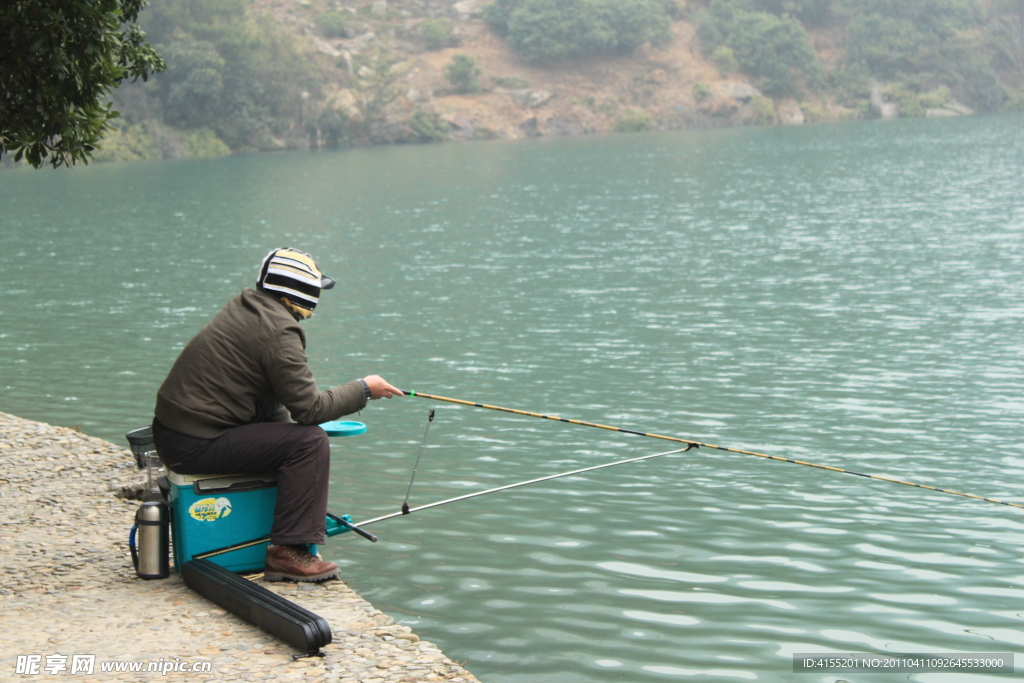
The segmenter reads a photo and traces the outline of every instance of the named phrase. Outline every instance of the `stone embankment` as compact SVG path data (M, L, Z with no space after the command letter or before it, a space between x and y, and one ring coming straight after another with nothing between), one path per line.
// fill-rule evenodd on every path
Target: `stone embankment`
M142 581L135 576L126 544L138 502L123 496L143 480L128 449L74 431L0 413L0 606L0 681L152 681L156 680L267 681L305 680L356 683L439 681L470 683L478 680L432 645L372 606L339 580L317 585L263 582L269 589L328 619L335 641L324 648L326 656L293 661L291 648L189 590L175 572L166 580Z

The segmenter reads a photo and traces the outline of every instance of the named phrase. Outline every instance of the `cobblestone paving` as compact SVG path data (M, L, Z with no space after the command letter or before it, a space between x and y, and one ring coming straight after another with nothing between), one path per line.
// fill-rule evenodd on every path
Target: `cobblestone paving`
M262 583L269 589L322 616L330 623L334 642L324 648L327 657L293 661L291 648L188 589L176 573L166 580L144 581L135 576L126 541L139 502L122 497L124 490L139 486L143 479L128 449L74 431L0 413L0 670L0 681L134 681L175 680L249 681L302 680L359 683L438 681L470 683L478 680L441 651L369 604L340 580L320 584ZM130 666L132 662L156 663L163 671L102 671L103 667ZM88 674L89 655L95 656ZM34 663L24 656L38 655Z

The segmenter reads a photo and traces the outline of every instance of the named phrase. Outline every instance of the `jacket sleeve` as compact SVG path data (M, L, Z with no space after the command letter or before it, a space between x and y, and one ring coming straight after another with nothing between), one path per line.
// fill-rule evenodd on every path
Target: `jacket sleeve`
M301 331L295 326L289 326L280 331L268 346L268 350L264 365L272 390L297 423L307 425L334 420L362 409L366 404L365 394L357 380L323 391L317 387L308 364Z

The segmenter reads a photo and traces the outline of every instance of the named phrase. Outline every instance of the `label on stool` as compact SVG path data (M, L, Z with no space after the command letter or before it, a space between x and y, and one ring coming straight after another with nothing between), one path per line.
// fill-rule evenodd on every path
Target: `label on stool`
M190 516L199 521L212 522L228 516L232 510L231 500L225 497L219 498L207 498L198 500L191 504L188 509Z

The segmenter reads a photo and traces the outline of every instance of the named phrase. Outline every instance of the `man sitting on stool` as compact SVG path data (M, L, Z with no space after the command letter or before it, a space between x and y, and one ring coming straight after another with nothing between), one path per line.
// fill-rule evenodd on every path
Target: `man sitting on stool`
M277 472L278 492L265 568L267 580L320 581L337 576L337 566L310 553L309 545L324 543L330 464L329 438L318 425L361 410L368 400L402 395L402 391L375 374L321 392L306 361L304 333L298 322L311 316L322 290L333 289L335 282L322 274L308 253L284 247L270 252L262 263L255 290L247 288L232 299L184 348L158 392L153 425L154 445L167 468L181 474L237 474Z

